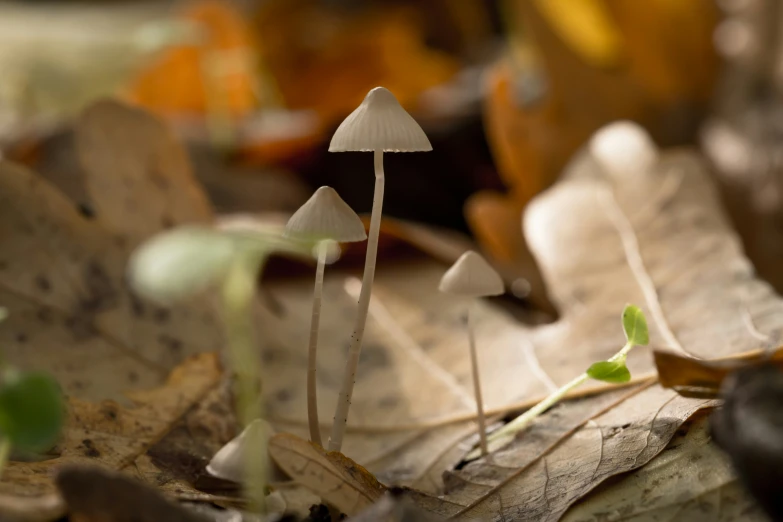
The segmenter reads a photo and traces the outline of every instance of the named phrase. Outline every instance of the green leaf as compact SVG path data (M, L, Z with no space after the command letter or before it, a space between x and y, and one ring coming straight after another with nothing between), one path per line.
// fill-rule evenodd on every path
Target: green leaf
M5 370L3 377L3 382L0 388L0 435L9 438L13 447L32 452L40 452L50 449L57 441L64 421L65 413L64 403L59 385L52 377L44 373L36 372L22 373L15 370Z
M626 337L629 342L635 345L647 345L649 342L649 336L647 323L644 315L641 309L634 305L626 305L622 314L622 320L624 332Z
M586 373L593 379L611 383L624 383L630 381L631 377L630 372L626 366L624 361L601 361L590 366Z

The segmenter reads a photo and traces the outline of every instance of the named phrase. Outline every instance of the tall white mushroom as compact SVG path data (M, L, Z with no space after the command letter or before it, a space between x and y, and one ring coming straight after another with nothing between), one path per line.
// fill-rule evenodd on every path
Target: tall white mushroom
M440 282L439 288L440 292L474 298L504 294L504 285L500 276L487 262L481 255L473 251L469 251L464 253L444 275ZM469 305L467 311L467 325L474 387L480 438L480 444L482 455L486 455L488 451L486 435L486 425L484 413L474 329L473 319L471 310L473 307Z
M322 445L320 434L317 406L316 376L317 348L325 264L335 257L331 252L337 248L334 242L359 242L367 238L364 226L360 218L331 187L323 186L318 189L305 204L300 207L287 223L285 236L317 240L317 265L313 297L308 356L307 392L309 429L312 442Z
M383 87L376 87L369 92L359 107L350 114L339 126L330 143L329 152L362 151L374 151L375 187L365 265L356 321L346 364L344 378L340 392L328 447L329 451L340 451L343 439L360 355L374 277L381 219L384 187L383 152L404 152L431 151L432 147L425 133L412 117L404 110L391 92Z

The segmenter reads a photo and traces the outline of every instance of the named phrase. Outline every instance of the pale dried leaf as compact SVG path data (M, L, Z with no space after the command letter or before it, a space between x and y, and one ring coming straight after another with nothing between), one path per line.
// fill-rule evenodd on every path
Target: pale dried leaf
M207 222L213 217L211 207L201 187L196 183L185 150L164 123L143 111L112 100L104 100L95 103L85 110L75 127L75 142L84 171L84 183L93 208L104 226L134 245L158 231L182 223Z
M545 395L552 385L563 385L595 361L610 358L625 342L618 314L628 302L638 304L648 316L651 343L706 358L725 357L759 348L759 337L749 330L742 309L750 315L757 330L768 336L770 346L779 343L783 325L783 304L766 283L757 280L722 212L719 201L701 163L687 152L665 153L660 168L646 176L634 174L611 185L585 157L573 165L570 178L541 196L531 206L543 215L539 240L530 240L552 295L563 315L557 323L535 328L523 328L490 304L482 304L476 320L485 398L489 409L517 400ZM433 431L415 430L417 424L473 410L468 360L462 320L465 304L433 291L445 267L428 262L416 266L379 269L344 452L388 482L438 491L437 473L455 462L469 445L458 446L467 434L475 433L470 423L455 423ZM638 468L661 452L680 425L695 412L713 403L680 396L655 384L626 397L633 389L579 401L576 415L566 415L568 404L555 408L507 448L447 476L447 494L437 498L420 495L419 504L444 515L491 520L556 520L579 498L611 476ZM271 397L270 409L276 416L305 415L303 386L291 384L304 376L304 351L310 287L282 284L270 286L285 308L282 316L264 318L279 337L267 339L266 354L274 389L286 391ZM340 276L328 274L319 372L320 408L331 411L356 300L344 296L345 285ZM629 355L628 366L634 376L649 375L654 369L648 349L638 347ZM546 428L541 444L530 443ZM531 344L535 366L525 354Z
M52 490L51 468L70 462L96 462L115 469L136 468L139 456L181 422L182 416L201 418L190 411L211 392L217 393L222 371L215 351L222 346L222 331L206 297L193 299L185 305L169 310L141 302L126 285L124 272L128 254L142 234L158 231L163 225L160 215L139 212L120 221L115 204L100 207L92 220L77 212L75 203L37 175L21 167L5 162L0 163L0 302L11 312L0 328L0 340L6 360L23 368L50 371L67 393L70 410L64 437L50 460L32 463L11 462L4 471L0 491L23 497L46 495ZM143 207L148 196L162 206L164 197L177 201L170 214L173 224L185 220L208 220L212 213L191 175L180 146L170 138L162 124L150 116L112 102L104 102L88 112L96 121L82 124L100 149L82 180L96 198L107 204L116 194ZM233 435L225 426L210 431L206 447L219 446ZM146 473L136 473L151 483L169 470L140 464ZM93 125L112 127L105 137L97 138ZM106 158L123 159L123 166L108 164ZM156 181L155 176L164 176L170 168L172 177ZM101 187L112 187L112 195L100 192ZM228 401L222 397L224 412Z
M380 499L386 488L381 484L366 470L338 452L328 452L319 446L290 434L278 434L269 439L269 452L274 461L295 480L320 495L327 503L336 507L342 512L350 516L367 508Z
M639 470L623 476L600 487L571 508L563 518L563 522L633 521L670 522L681 520L692 522L730 522L734 521L763 522L769 520L756 503L738 482L725 455L712 444L708 431L707 418L703 417L683 427L672 440L663 452Z

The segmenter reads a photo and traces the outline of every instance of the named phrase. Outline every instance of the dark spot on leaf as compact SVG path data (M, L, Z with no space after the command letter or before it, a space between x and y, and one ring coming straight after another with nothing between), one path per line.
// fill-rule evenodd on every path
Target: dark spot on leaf
M153 183L157 187L162 190L168 189L169 185L169 181L165 176L158 172L153 172L149 174L149 178Z
M101 412L107 420L113 421L117 420L118 415L118 411L116 406L112 404L106 404L101 408Z
M170 311L166 309L161 308L156 310L155 311L154 316L154 320L159 323L165 323L170 317Z
M82 446L85 448L84 455L90 457L96 458L101 455L99 451L95 447L93 441L90 439L84 439L82 442Z
M168 229L173 227L175 223L174 222L170 216L164 215L161 219L161 227L164 229Z
M95 216L95 211L89 203L83 202L77 203L77 209L80 215L87 219L93 219Z
M291 399L292 395L290 391L286 389L281 389L275 393L275 397L277 401L284 402L288 401Z
M167 334L162 334L158 336L158 341L165 347L169 350L173 352L180 352L183 345L182 341L174 337Z
M16 340L18 343L23 344L27 342L28 338L26 334L24 333L20 333L16 335Z
M389 409L394 408L399 402L399 397L395 396L386 396L381 399L378 404L379 408Z
M36 312L36 317L42 322L46 324L50 324L54 319L54 315L52 311L48 308L41 308Z
M384 346L376 344L372 344L365 346L362 352L359 365L362 370L379 369L385 368L390 362L387 352Z
M269 364L283 362L287 357L287 352L285 349L278 347L274 346L263 350L262 355L262 362Z
M35 279L35 283L37 288L43 292L48 293L51 289L51 284L47 278L43 275L38 275Z
M93 323L91 317L79 316L73 316L66 319L65 325L72 335L75 341L83 341L96 336L98 332Z
M145 310L145 305L134 293L130 292L131 309L134 316L137 317L143 317Z
M117 292L113 284L111 279L103 267L97 261L93 260L86 265L83 275L84 283L87 290L87 296L80 304L82 309L88 312L94 313L115 306L118 300Z
M7 262L3 260L4 261L0 261L0 270L5 270L8 268L8 264Z
M137 373L134 371L130 371L127 376L129 381L132 383L134 383L138 382L139 377Z

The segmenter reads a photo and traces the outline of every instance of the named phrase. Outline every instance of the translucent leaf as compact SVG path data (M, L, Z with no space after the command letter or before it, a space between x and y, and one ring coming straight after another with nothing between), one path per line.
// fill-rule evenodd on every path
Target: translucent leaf
M3 385L0 389L0 433L11 440L13 447L33 452L40 452L50 449L58 439L63 423L65 411L59 384L49 375L39 372L21 373L15 370L9 370L5 372Z
M622 322L625 335L628 341L635 345L647 345L649 342L649 337L647 323L644 315L641 309L634 305L626 305L622 314Z
M588 376L593 379L611 383L624 383L630 381L631 377L630 372L626 366L624 361L601 361L591 365L587 371Z

